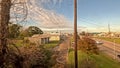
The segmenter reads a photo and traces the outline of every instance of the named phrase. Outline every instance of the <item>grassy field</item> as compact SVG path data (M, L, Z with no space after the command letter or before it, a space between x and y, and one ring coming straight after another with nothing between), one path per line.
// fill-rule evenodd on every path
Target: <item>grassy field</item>
M99 37L97 38L101 39L112 42L116 41L114 42L120 44L120 38L109 38L103 37Z
M23 40L15 40L15 43L14 43L17 47L24 46L35 45L35 43L30 43L29 40L26 44ZM52 48L58 45L59 41L52 41L46 44L43 44L45 48Z
M52 41L47 44L44 44L44 48L53 48L59 44L59 41Z
M97 55L94 54L89 56L89 58L88 56L88 55L80 51L78 51L78 62L79 68L85 68L83 67L88 65L92 67L90 68L120 68L120 63L118 63L118 62L103 54ZM74 52L72 51L70 52L68 58L69 56L68 61L68 67L70 68L74 68ZM84 61L87 57L88 58L90 59L92 61L90 65L85 63Z

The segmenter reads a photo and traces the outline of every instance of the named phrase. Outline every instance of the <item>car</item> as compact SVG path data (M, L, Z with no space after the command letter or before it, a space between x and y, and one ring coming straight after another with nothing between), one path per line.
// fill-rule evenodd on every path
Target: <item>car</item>
M97 46L98 45L102 45L104 43L100 41L96 41Z
M120 58L120 55L117 55L118 58Z

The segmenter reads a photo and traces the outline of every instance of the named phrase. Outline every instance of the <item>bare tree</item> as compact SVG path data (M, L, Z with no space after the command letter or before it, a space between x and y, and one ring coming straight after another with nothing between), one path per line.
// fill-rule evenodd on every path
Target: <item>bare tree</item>
M8 47L7 49L8 41L8 34L9 36L8 29L8 23L10 22L10 18L12 18L10 14L11 14L10 10L12 9L16 15L17 13L18 15L15 17L17 18L22 18L22 20L20 19L20 21L22 21L28 16L26 15L27 13L27 8L25 4L25 3L29 3L31 1L29 0L0 0L0 68L5 68L3 67L5 62L6 62L6 56L8 56ZM18 13L22 14L23 15L19 15L20 14ZM33 1L35 0L30 0ZM21 11L22 10L24 11ZM23 17L20 17L21 16Z
M11 0L2 0L1 3L1 8L0 12L1 10L0 16L0 20L1 18L0 23L0 67L2 67L1 64L2 66L5 61L5 57L7 52L7 45L8 31L8 25L10 18L10 10L11 4Z

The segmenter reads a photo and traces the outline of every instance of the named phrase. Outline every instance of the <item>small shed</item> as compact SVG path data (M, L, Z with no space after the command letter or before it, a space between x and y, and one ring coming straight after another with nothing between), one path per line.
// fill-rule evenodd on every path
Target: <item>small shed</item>
M50 39L48 40L53 41L59 41L60 39L60 35L50 35Z
M44 34L35 34L37 35L33 35L33 36L28 38L29 41L33 43L40 44L44 44L49 43L49 41L50 35Z

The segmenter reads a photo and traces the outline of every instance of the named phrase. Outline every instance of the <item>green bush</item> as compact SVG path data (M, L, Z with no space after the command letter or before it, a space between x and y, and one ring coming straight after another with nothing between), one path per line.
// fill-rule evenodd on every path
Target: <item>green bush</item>
M98 49L95 41L89 38L85 37L81 39L78 41L78 49L89 54L91 53L98 54L99 54L99 49Z

